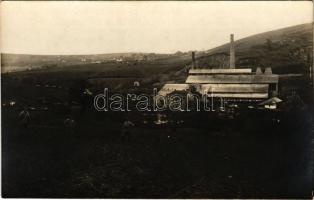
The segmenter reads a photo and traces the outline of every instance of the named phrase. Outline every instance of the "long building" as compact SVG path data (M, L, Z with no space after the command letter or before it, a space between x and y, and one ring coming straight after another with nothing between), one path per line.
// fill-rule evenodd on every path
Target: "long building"
M199 93L214 98L223 98L229 101L252 101L252 100L256 101L268 99L278 94L278 88L279 76L272 73L271 67L267 67L262 73L262 69L258 67L254 73L251 68L235 68L235 64L233 36L232 33L230 44L230 67L227 69L199 69L195 64L195 55L193 51L192 56L192 69L189 70L185 83L181 84L165 84L159 92L162 95L167 95L176 91L191 91L193 87Z

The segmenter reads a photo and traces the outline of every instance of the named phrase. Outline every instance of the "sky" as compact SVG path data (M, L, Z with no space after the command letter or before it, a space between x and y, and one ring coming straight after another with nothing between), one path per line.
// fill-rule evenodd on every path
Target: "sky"
M177 51L207 50L228 42L230 33L235 33L235 40L255 34L299 24L313 22L313 6L311 1L283 1L265 2L257 1L253 2L243 1L199 1L165 2L154 1L146 2L140 1L120 2L63 1L59 2L49 1L44 2L34 1L3 1L1 5L1 52L8 53L39 54L88 54L138 52L173 53Z

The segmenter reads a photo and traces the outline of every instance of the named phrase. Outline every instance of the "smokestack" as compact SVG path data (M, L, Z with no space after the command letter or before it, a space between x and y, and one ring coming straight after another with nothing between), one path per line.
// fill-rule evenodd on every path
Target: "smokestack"
M234 69L235 67L235 56L234 41L234 36L232 33L230 36L230 69Z
M256 75L260 75L263 74L262 69L261 71L261 67L257 67L256 71Z
M272 71L271 67L267 67L265 70L264 74L270 75L271 73L272 75Z
M196 52L192 51L192 69L195 69L196 67L195 53Z

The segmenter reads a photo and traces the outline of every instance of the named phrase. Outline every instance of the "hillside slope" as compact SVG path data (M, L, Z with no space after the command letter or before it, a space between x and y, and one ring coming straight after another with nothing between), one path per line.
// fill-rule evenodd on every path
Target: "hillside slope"
M1 56L1 60L2 72L11 71L22 71L28 69L40 68L44 69L51 68L60 67L78 65L97 64L104 63L102 64L111 63L118 63L130 61L149 61L158 59L163 58L168 58L172 54L166 54L144 53L118 53L104 54L82 55L40 55L18 54L7 54L3 53Z
M313 44L313 23L303 24L273 31L262 33L241 39L235 41L236 61L236 67L251 67L255 68L259 66L265 67L270 65L276 73L304 73L305 67L309 62L311 64ZM211 67L216 68L224 68L229 66L229 43L226 44L198 54L198 63L201 68Z
M279 74L294 73L304 73L308 72L308 65L312 62L313 36L313 23L308 23L258 34L235 41L236 63L236 68L253 68L253 70L258 66L266 67L271 66L274 72ZM118 66L128 66L132 65L132 69L144 71L148 74L152 74L148 70L164 73L171 71L175 72L179 68L183 69L185 65L191 64L191 52L179 53L173 54L158 54L132 53L110 54L86 55L65 55L61 56L51 55L32 55L10 54L2 54L2 72L8 70L13 70L14 67L19 68L30 69L38 67L42 67L46 71L54 71L54 67L58 71L88 71L96 73L105 69L109 64L111 70L114 70L114 59L123 58L125 62L117 63ZM200 51L196 53L198 66L201 68L227 68L229 65L229 43L228 43L206 51ZM176 75L179 76L184 74L182 72ZM159 69L159 65L162 66L162 70ZM142 69L144 65L145 70Z

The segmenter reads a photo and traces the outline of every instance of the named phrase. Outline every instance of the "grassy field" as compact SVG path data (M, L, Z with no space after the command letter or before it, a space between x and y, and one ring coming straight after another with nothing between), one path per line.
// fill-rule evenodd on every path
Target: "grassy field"
M161 126L145 126L141 122L148 119L136 113L129 114L136 125L131 131L131 140L123 140L121 136L124 113L109 113L97 112L91 108L76 115L77 126L74 134L63 124L70 112L69 105L65 104L69 101L69 89L75 81L59 78L53 73L43 72L43 74L19 73L6 76L2 79L2 109L2 189L4 197L53 197L144 198L255 198L309 198L311 194L312 176L311 116L309 111L286 113L283 117L280 125L270 123L271 117L250 116L245 114L237 120L230 122L215 120L199 114L184 119L190 122L176 128ZM30 110L31 116L30 126L26 129L18 125L18 112L25 104L36 109ZM283 83L286 92L297 86L306 89L301 85L308 83L301 77L291 77ZM7 105L11 101L17 102L14 106ZM108 80L103 83L107 85L113 81ZM128 82L120 78L117 82Z
M292 120L296 125L288 126L289 121L283 121L281 126L265 130L257 124L252 128L253 121L245 120L242 125L237 125L238 129L226 129L227 124L214 125L210 121L207 127L199 128L188 126L181 126L175 130L165 127L144 127L138 124L131 131L131 136L129 140L122 140L121 133L122 117L114 117L109 114L90 111L80 115L77 119L78 125L75 133L71 135L63 124L64 116L56 111L32 113L32 121L28 129L19 127L17 123L17 111L3 109L2 146L2 185L3 197L63 197L134 198L226 198L230 197L247 198L308 198L311 194L311 162L309 126L304 113L294 117L300 121Z

